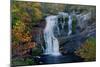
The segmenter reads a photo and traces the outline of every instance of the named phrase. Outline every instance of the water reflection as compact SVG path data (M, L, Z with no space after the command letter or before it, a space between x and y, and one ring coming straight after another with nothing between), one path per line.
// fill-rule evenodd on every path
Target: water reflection
M83 59L75 55L71 54L67 55L63 56L64 55L59 56L55 56L45 55L41 56L41 59L40 57L39 62L41 62L41 64L52 64L65 63L78 62L82 62L83 60Z

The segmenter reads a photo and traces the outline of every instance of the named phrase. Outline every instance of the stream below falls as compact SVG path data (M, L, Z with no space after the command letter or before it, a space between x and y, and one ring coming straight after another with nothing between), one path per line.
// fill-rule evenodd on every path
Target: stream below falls
M68 63L79 62L83 62L84 60L78 56L74 54L68 54L66 55L62 55L56 56L48 55L44 55L38 56L36 59L35 57L35 61L38 63L36 64L55 64L64 63Z

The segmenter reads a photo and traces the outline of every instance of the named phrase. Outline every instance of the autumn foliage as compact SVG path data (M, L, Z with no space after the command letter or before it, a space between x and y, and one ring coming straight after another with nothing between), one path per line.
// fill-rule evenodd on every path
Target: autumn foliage
M36 42L32 41L32 36L31 32L32 28L32 24L36 23L36 22L42 18L41 11L40 13L40 8L41 8L39 3L35 3L33 4L30 2L23 2L23 4L20 2L14 1L12 6L11 7L12 11L11 9L12 17L12 56L21 56L19 57L26 55L24 54L29 54L27 53L31 51L30 50L36 46Z
M82 57L82 59L83 57L85 61L94 61L96 58L96 39L92 37L90 38L89 38L85 41L87 42L83 42L85 43L75 52L77 55Z

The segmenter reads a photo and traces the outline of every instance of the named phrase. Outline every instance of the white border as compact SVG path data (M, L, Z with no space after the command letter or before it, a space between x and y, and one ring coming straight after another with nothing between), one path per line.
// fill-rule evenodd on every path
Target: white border
M38 1L43 2L49 2L53 3L51 2L56 3L61 3L74 4L79 4L83 5L81 4L86 5L96 5L96 0L21 0L22 1L36 1L40 2ZM19 0L17 0L19 1L21 1Z
M0 67L5 67L9 66L10 62L10 59L9 61L10 57L10 48L9 50L10 46L10 1L8 0L4 0L0 1Z

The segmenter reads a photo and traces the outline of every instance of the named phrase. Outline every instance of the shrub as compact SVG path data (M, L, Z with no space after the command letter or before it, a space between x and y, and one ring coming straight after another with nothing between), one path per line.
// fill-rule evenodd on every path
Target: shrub
M78 56L80 56L86 60L84 61L94 61L96 58L96 39L93 37L89 37L91 38L88 38L84 44L75 52Z

